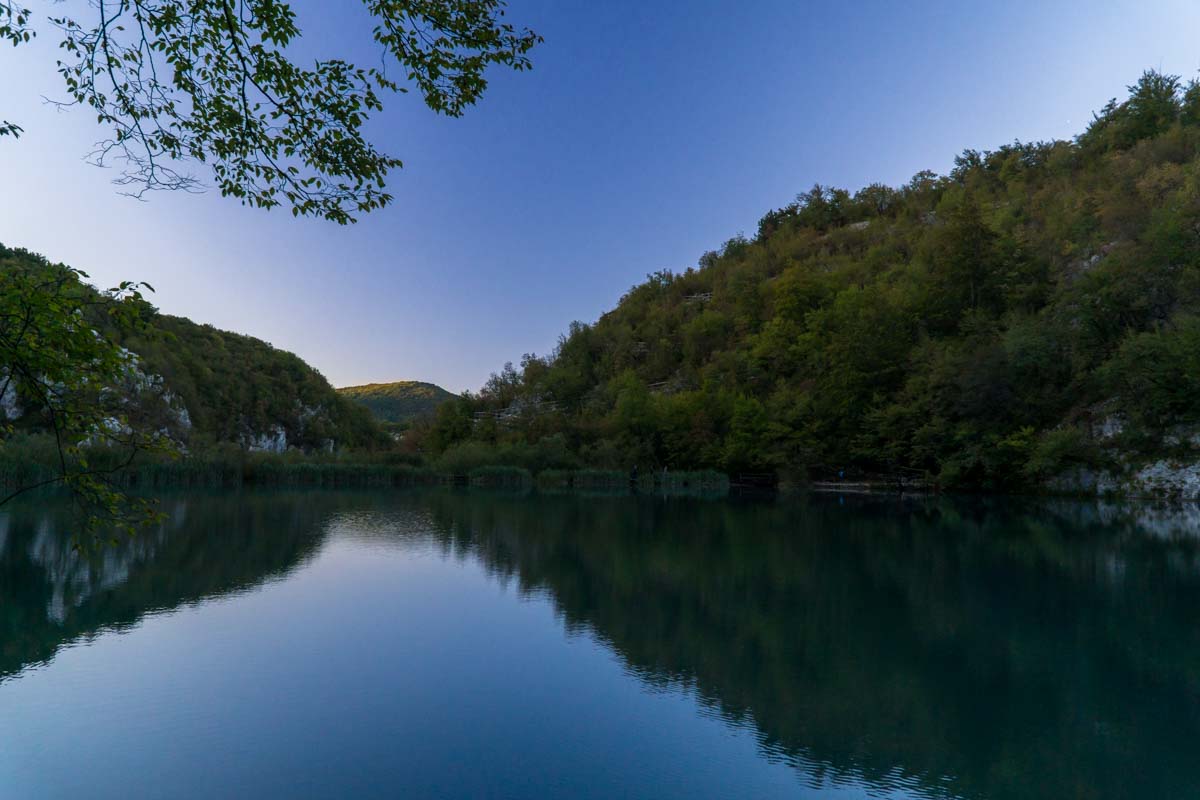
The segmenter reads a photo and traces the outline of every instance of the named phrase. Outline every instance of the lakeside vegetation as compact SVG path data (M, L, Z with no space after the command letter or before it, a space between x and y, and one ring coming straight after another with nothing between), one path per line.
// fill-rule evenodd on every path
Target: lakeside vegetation
M5 298L17 297L22 286L55 281L59 287L55 296L46 295L45 317L80 316L87 340L103 344L115 363L106 374L88 375L87 384L103 381L114 402L103 408L97 398L53 375L48 384L38 375L24 375L23 356L39 350L39 339L26 333L25 344L19 344L25 308L14 300L12 309L5 309L0 337L0 380L12 373L12 381L3 380L5 407L0 413L16 433L50 429L53 415L42 397L60 382L63 401L56 410L60 420L67 409L81 415L85 408L91 413L86 423L96 426L96 415L127 415L130 426L164 433L190 451L200 451L225 443L251 444L265 434L281 431L288 445L303 450L322 449L331 441L343 448L374 449L387 441L368 411L341 396L320 373L297 356L258 339L160 312L140 296L118 304L82 280L87 276L30 252L0 244L0 270ZM113 319L113 309L120 309L126 320ZM37 331L43 339L50 339L49 331Z
M128 465L122 463L122 454L109 448L95 448L86 452L92 467L109 475L114 488L125 492L182 489L225 489L246 486L282 488L398 488L424 486L461 485L482 488L601 491L606 492L653 492L673 494L707 494L728 492L729 477L717 472L684 472L641 474L634 478L627 472L612 470L546 468L535 473L524 467L499 464L469 467L451 462L426 462L395 451L348 451L341 453L306 453L296 450L285 453L250 452L227 444L181 458L144 454ZM43 484L54 475L57 450L52 435L29 434L12 438L0 446L0 489Z
M269 13L234 13L227 3L135 0L114 10L99 6L48 18L8 3L0 3L0 40L17 48L53 30L62 58L55 63L67 93L59 108L87 107L105 133L89 158L96 166L121 166L113 181L137 199L155 191L193 191L204 184L190 169L205 165L219 194L258 209L289 208L294 217L315 217L345 226L393 201L384 181L403 162L366 138L364 127L389 94L417 93L432 112L458 118L482 97L493 66L525 72L541 35L506 20L506 1L384 0L368 4L377 58L369 68L335 56L306 66L291 59L302 32L288 3L272 4ZM103 520L129 528L155 520L155 511L114 489L121 476L88 463L99 440L124 452L119 468L129 467L142 452L188 452L195 414L199 447L235 440L247 450L370 448L388 440L366 412L332 393L331 387L303 362L257 341L165 316L146 341L149 284L127 280L103 291L87 285L82 271L0 246L0 447L28 430L49 429L57 449L48 476L37 486L55 484L70 489L92 525ZM0 140L15 141L25 134L19 123L0 118ZM21 485L0 497L1 506L37 485ZM205 339L198 354L178 339ZM145 357L160 371L148 375L141 367ZM136 26L116 22L127 13L137 18ZM240 87L240 102L229 103L231 87ZM163 390L164 375L176 388Z
M971 490L1042 488L1070 468L1105 469L1165 456L1187 464L1200 458L1200 114L1200 84L1147 71L1122 102L1111 101L1076 140L1012 144L991 152L965 151L945 177L922 171L903 187L868 186L855 193L819 186L763 217L753 238L736 237L683 273L658 272L630 291L594 324L574 323L550 356L529 355L493 375L479 392L455 397L431 384L404 382L335 389L301 359L258 340L159 313L139 296L123 304L136 307L139 324L117 326L99 315L87 323L136 355L134 393L123 404L138 409L137 424L180 445L181 461L152 453L110 470L117 485L389 485L456 480L482 485L600 488L626 485L639 468L639 483L680 488L727 483L726 475L792 483L891 476L913 484ZM42 412L9 419L0 449L0 482L13 487L50 479L62 454L48 443L49 419ZM93 292L70 271L24 251L0 247L5 272L67 274L77 293ZM82 464L116 460L84 449L66 455Z
M137 332L118 338L119 343L140 356L144 372L162 377L164 385L188 412L190 428L176 433L193 450L221 443L251 440L275 429L282 430L289 445L304 450L320 449L332 441L339 447L373 449L384 443L378 426L364 409L342 397L319 372L297 356L253 337L221 330L148 309L146 324Z
M631 290L595 324L574 323L550 356L531 355L493 375L479 393L445 403L432 423L415 426L405 445L436 459L521 463L514 454L535 452L589 467L627 469L632 465L774 474L795 481L841 475L904 475L958 490L1037 487L1067 469L1168 456L1194 462L1200 407L1200 84L1147 71L1123 100L1110 102L1075 141L1017 142L990 152L965 151L948 176L921 171L902 187L871 185L855 192L819 186L763 217L753 237L737 236L682 273L658 272Z
M82 431L83 444L64 451L55 435L52 409L37 404L31 393L46 387L15 380L6 391L0 417L0 495L30 487L60 483L62 473L95 475L107 498L120 498L124 492L179 488L226 488L244 485L282 487L395 487L448 484L511 488L546 486L629 490L630 474L592 472L558 439L496 448L469 444L432 456L400 446L368 409L333 389L322 375L295 356L256 339L158 313L151 305L139 300L136 325L117 328L100 311L84 317L93 330L130 354L105 377L110 388L65 398L95 427ZM9 276L23 274L35 281L49 275L61 280L72 297L101 296L76 274L25 251L0 247L0 261ZM141 450L96 432L129 427L153 432L164 447ZM689 491L700 483L686 478L661 476L637 482L638 490ZM429 384L409 384L436 390L417 392L436 404L440 390ZM706 482L707 487L727 485L723 478Z

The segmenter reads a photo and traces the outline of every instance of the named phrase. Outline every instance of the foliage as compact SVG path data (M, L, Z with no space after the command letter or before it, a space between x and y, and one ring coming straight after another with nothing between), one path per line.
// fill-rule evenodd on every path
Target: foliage
M386 439L367 411L339 395L319 373L299 358L257 339L158 313L131 284L106 293L97 292L81 280L87 276L75 269L51 265L37 255L0 247L0 301L5 307L5 325L22 320L26 307L43 312L30 323L40 332L18 355L5 343L0 366L29 356L35 344L40 362L27 368L43 377L41 384L60 382L67 394L93 404L87 407L98 418L79 424L96 428L96 419L106 419L110 441L118 428L144 448L152 431L165 433L197 452L224 443L243 445L274 428L283 429L290 446L312 451L329 446L370 448L382 445ZM33 387L19 388L26 404L43 407L48 398L32 395ZM24 418L26 426L37 426L52 420L35 416ZM29 283L30 275L49 275L53 280ZM81 387L105 387L110 391L88 394ZM82 315L88 326L75 323Z
M1104 374L1107 383L1115 392L1115 408L1137 423L1159 433L1167 433L1174 425L1200 423L1200 317L1184 316L1172 320L1169 324L1126 337L1112 359L1105 365Z
M539 35L504 22L505 0L364 0L382 56L378 65L364 68L338 58L319 58L308 68L293 60L301 30L290 4L279 0L95 0L85 20L63 12L48 19L61 38L57 66L70 98L61 106L83 105L109 133L91 154L97 165L122 164L118 181L136 196L158 189L197 189L201 184L179 164L186 161L208 164L220 193L261 209L289 205L294 215L312 215L342 224L391 202L384 179L401 161L376 149L363 134L371 115L382 110L382 93L409 90L387 68L398 68L435 112L458 117L483 94L493 64L525 71ZM334 396L329 386L300 360L253 341L163 317L157 334L171 338L169 347L129 330L138 315L147 311L137 284L125 283L107 293L97 293L81 281L82 273L0 247L3 271L0 292L0 405L10 408L10 394L53 432L59 456L54 476L20 487L19 492L50 480L68 485L90 513L125 523L135 502L112 487L108 473L90 465L87 445L100 439L127 449L128 459L112 469L127 467L140 449L169 446L169 437L155 426L171 403L160 397L159 419L133 420L130 411L145 408L124 390L144 376L136 357L117 343L126 337L175 383L199 418L200 433L220 442L283 414L288 431L305 446L330 442L339 432L358 444L380 436L365 412ZM30 8L0 0L0 41L17 47L31 40L37 29ZM21 126L0 118L0 138L21 136ZM7 418L0 436L12 437Z
M569 470L557 469L547 469L536 475L536 484L539 489L547 490L564 489L569 488L572 484L573 473Z
M1023 467L1029 477L1037 478L1054 476L1075 465L1093 463L1100 458L1095 452L1095 446L1080 428L1072 426L1066 426L1045 432L1037 443L1027 441L1032 435L1032 429L1026 428L1021 432L1023 449L1029 451Z
M549 469L568 469L579 465L579 460L569 449L564 438L560 436L550 436L533 443L517 441L496 446L476 441L464 441L449 448L433 461L433 466L442 473L454 476L466 476L481 468L490 467L514 467L527 470L532 473L539 473Z
M723 493L728 491L730 484L728 476L715 471L642 473L635 479L628 473L617 470L584 469L576 470L548 469L536 474L536 484L541 489L621 490L626 492L632 488L641 491L676 494L705 493Z
M388 383L375 383L341 388L337 390L339 394L367 408L380 421L390 423L407 423L421 417L431 416L442 402L455 396L438 385L416 381L399 381Z
M191 430L180 434L192 448L206 448L222 442L243 444L275 428L284 430L289 446L311 451L329 447L375 447L384 444L383 434L366 410L339 395L319 372L295 355L248 336L227 332L182 318L150 312L147 327L124 339L124 344L142 357L148 371L160 376L190 414Z
M585 469L572 472L570 481L572 486L579 489L628 489L629 483L629 474L618 470Z
M895 189L875 184L855 192L819 186L763 217L755 238L736 237L683 273L658 272L630 291L594 324L574 323L551 355L525 357L519 369L508 365L479 391L444 404L434 420L412 431L412 445L434 455L470 453L481 464L500 452L559 435L582 463L627 474L631 466L819 476L880 473L932 479L956 488L1002 488L1043 479L1055 470L1101 457L1090 431L1114 411L1128 417L1135 433L1158 448L1172 426L1200 424L1200 195L1200 84L1149 71L1131 88L1127 100L1110 102L1078 140L1011 144L992 152L965 151L947 176L924 172Z
M216 489L249 486L289 487L392 487L440 484L446 477L426 467L405 462L388 453L355 452L334 454L306 454L296 451L285 453L249 453L237 446L223 444L179 459L160 454L142 453L134 462L124 463L112 448L97 446L86 448L92 466L110 467L109 482L115 491L151 491L177 489ZM53 475L59 451L51 434L20 432L0 445L0 487L23 487L42 482Z
M431 471L406 465L326 462L312 459L291 460L271 455L257 457L247 461L243 481L252 485L279 487L372 488L400 487L438 484L441 478Z
M524 468L507 466L485 466L472 469L468 476L469 483L473 486L495 488L528 488L533 481L530 471Z
M24 477L17 489L0 497L0 505L29 489L58 483L71 489L90 524L103 521L128 529L136 520L154 518L153 505L124 497L112 482L112 476L142 451L171 451L171 442L145 425L139 395L145 391L137 357L115 342L112 332L132 331L144 323L141 313L141 286L127 283L100 293L82 283L83 273L61 265L54 265L28 253L0 247L0 451L0 460L7 461L10 478L15 471ZM46 429L54 450L39 462L43 468L22 471L22 455L40 444L26 434L31 429ZM105 464L92 456L95 451L117 452L121 455Z
M524 71L532 66L528 54L542 38L527 29L518 30L504 20L505 0L364 0L381 58L375 66L360 67L339 58L319 58L305 67L293 55L302 32L294 9L282 0L95 0L86 19L60 13L47 19L61 40L58 67L70 99L60 105L85 107L109 133L91 155L96 164L122 163L120 184L132 186L134 195L158 189L196 189L200 181L176 166L184 160L208 164L220 193L264 209L286 204L295 215L313 215L343 224L392 201L384 187L387 174L402 163L368 142L364 130L372 115L382 110L384 93L409 91L392 70L398 69L434 112L457 117L480 98L487 86L486 70L494 64ZM0 4L0 39L15 46L29 41L36 32L31 11L3 0ZM0 135L21 133L16 124L0 121Z
M85 274L23 251L0 247L0 449L0 482L7 490L0 502L35 488L59 484L71 489L90 528L103 521L131 527L135 522L153 520L153 504L127 495L127 488L236 485L257 480L253 460L247 462L245 449L264 433L283 432L290 448L311 453L338 448L370 452L389 442L365 409L338 395L326 380L299 358L260 341L157 313L142 297L139 287L128 284L101 293L84 283ZM320 469L310 479L316 483L367 481L367 473L356 477L351 469ZM187 449L188 458L176 461L179 449Z

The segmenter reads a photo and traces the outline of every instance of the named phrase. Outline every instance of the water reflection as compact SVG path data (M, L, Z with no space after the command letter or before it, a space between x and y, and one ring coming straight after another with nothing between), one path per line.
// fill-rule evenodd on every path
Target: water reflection
M792 763L803 781L822 788L863 782L879 791L980 798L1200 796L1200 762L1193 749L1200 729L1200 545L1194 513L1105 504L807 499L747 502L462 493L364 494L332 493L219 496L168 500L169 519L160 529L96 554L74 554L54 512L32 507L0 515L0 681L53 656L58 647L105 629L134 624L142 615L244 590L293 572L332 538L370 547L420 548L478 563L523 594L550 597L567 630L601 639L646 686L693 692L713 715L755 732L763 757Z
M928 793L991 798L1195 796L1200 793L1200 762L1193 747L1200 729L1200 547L1190 515L1109 505L922 502L843 501L827 498L775 503L631 502L554 498L531 503L515 498L472 496L431 500L443 536L530 591L547 590L570 627L587 627L605 640L650 684L690 686L728 721L754 723L764 752L805 765L808 773L861 777L882 788L917 782Z
M331 507L340 501L332 493L315 504L299 496L252 495L167 498L162 505L167 519L158 527L118 539L115 544L80 552L68 532L77 527L69 509L53 500L18 506L0 515L0 683L28 666L49 660L61 646L100 631L134 625L145 615L214 597L232 594L284 575L317 551Z

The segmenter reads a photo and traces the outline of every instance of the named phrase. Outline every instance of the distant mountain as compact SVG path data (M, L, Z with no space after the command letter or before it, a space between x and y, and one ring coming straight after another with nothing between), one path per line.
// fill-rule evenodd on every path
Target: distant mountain
M456 396L436 384L417 381L398 381L389 383L377 383L341 388L337 390L340 395L369 409L379 421L390 423L405 423L420 417L432 415L440 404Z

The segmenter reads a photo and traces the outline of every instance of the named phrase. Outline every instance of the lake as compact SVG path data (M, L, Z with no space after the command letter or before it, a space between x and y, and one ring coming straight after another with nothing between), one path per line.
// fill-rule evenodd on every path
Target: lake
M1200 796L1200 519L1195 510L1059 501L892 499L829 496L721 499L432 491L241 493L165 497L163 525L91 553L72 550L73 519L61 504L42 499L0 512L0 798L862 798L1176 798Z

